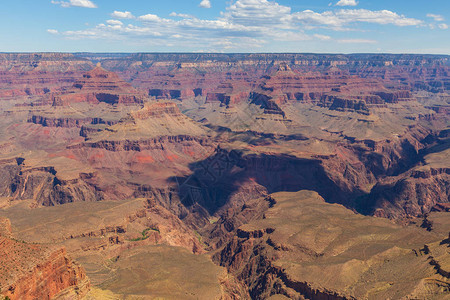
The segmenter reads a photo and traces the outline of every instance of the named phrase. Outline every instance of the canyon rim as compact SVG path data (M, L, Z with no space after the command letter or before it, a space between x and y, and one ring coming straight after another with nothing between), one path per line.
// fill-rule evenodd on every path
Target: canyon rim
M216 1L169 1L161 4L112 1L67 0L5 3L5 16L0 19L0 91L0 300L42 299L450 299L450 48L448 37L449 4L440 0L428 5L405 2L337 0L330 1L252 0Z

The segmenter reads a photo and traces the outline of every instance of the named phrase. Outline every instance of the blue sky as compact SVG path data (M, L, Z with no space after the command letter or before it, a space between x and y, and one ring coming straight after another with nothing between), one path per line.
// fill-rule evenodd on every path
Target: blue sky
M45 0L3 0L0 12L0 52L32 52L36 51L89 52L304 52L337 53L376 52L450 54L450 0L236 0Z

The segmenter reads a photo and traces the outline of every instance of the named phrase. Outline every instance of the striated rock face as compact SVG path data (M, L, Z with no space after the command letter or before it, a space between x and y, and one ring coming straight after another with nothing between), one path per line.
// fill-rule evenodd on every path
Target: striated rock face
M111 126L100 132L92 134L89 138L89 145L101 144L113 151L116 147L113 145L118 145L125 150L151 149L152 145L165 140L169 142L180 142L184 140L189 141L194 140L202 144L207 132L206 129L181 113L175 103L168 102L154 103L147 104L140 110L131 112L117 124Z
M235 235L222 249L214 255L214 259L247 285L252 299L260 299L279 294L292 299L350 299L373 298L402 298L418 292L422 287L422 280L436 281L435 289L421 290L428 292L428 297L438 297L444 295L449 282L445 276L436 273L433 267L426 258L415 253L412 249L421 249L426 240L425 233L416 228L404 228L393 224L386 220L357 215L338 205L327 204L315 193L307 191L294 193L279 193L271 195L274 204L267 211L262 219L252 221L238 229ZM373 288L382 285L383 289Z
M402 90L400 91L391 91L387 92L383 91L379 92L374 92L375 95L377 95L383 100L388 103L396 103L400 101L407 101L412 99L413 97L411 93L407 90Z
M374 66L363 68L350 68L351 73L364 77L377 78L389 84L394 84L399 87L415 90L423 90L435 93L440 93L448 91L450 86L449 77L449 68L448 64L443 64L436 61L419 64L418 62L413 63L412 61L408 64L400 64L389 66L391 67Z
M370 199L375 202L375 206L374 215L382 217L395 218L410 216L421 216L425 215L434 209L435 206L450 204L450 196L448 187L450 183L450 169L432 169L425 172L421 171L412 171L400 176L388 183L383 182L376 186L371 192Z
M198 144L198 147L205 146L209 146L208 139L204 138L197 138L189 136L184 136L181 135L177 136L170 136L158 138L149 139L141 140L133 140L111 141L103 140L105 141L92 142L84 143L83 145L93 148L97 148L115 152L116 151L132 151L155 150L164 150L164 145L168 146L167 143L184 143L186 147L194 147ZM73 148L78 148L82 145L76 145L78 146L73 146Z
M369 114L369 109L364 100L346 99L342 97L338 96L326 96L322 99L321 104L322 106L329 107L330 110L349 111L354 111L365 114Z
M53 106L66 106L72 103L82 102L95 103L104 102L110 104L127 104L142 103L145 96L137 91L128 83L120 79L117 74L107 71L99 66L83 75L83 77L74 83L71 89L61 94L52 94L52 100Z
M335 71L337 66L347 75L355 75L401 89L415 89L436 92L444 92L449 90L449 56L412 55L366 55L280 54L139 54L127 55L75 54L46 53L16 54L0 54L0 63L1 81L10 87L0 90L5 96L42 94L55 91L60 87L68 87L84 72L92 68L93 64L88 60L101 61L105 67L116 72L137 87L149 90L148 95L166 99L193 97L200 95L206 96L208 92L224 93L219 86L225 83L233 85L235 91L230 94L242 92L241 86L248 90L260 77L276 71L279 65L290 65L292 70L305 72L316 71L328 71L328 74L342 76ZM307 99L316 92L308 91L307 93L299 92L290 96Z
M364 114L369 114L369 107L382 107L389 103L396 103L400 101L408 101L414 99L409 91L398 91L386 89L380 81L376 79L369 79L349 74L336 67L332 67L322 72L308 72L302 73L298 71L294 71L286 64L282 64L275 73L269 76L263 76L262 82L256 90L257 98L261 99L263 94L267 99L264 101L272 106L293 102L309 102L314 103L332 110L347 111L355 111ZM273 108L265 111L267 113L273 113Z
M179 110L176 104L172 102L161 102L159 103L147 104L143 109L138 111L132 112L130 114L133 118L137 119L141 119L141 120L155 117L157 118L163 116L161 115L166 114L175 117L182 117L182 115Z
M28 122L41 125L47 127L57 127L68 128L81 127L82 125L95 123L94 118L89 118L77 119L66 117L53 118L44 116L36 115L32 115L28 120Z
M84 72L92 68L92 63L85 59L77 57L71 54L53 53L33 53L29 54L23 53L2 53L0 56L0 99L5 98L25 96L42 96L58 89L63 86L68 87Z
M94 175L90 174L80 174L78 179L66 180L59 179L56 172L53 167L33 168L27 168L21 163L17 163L18 160L6 161L0 164L0 170L2 170L0 189L0 196L6 197L10 197L11 201L33 199L33 206L50 206L78 201L96 201L104 199L103 193L87 182Z
M336 145L332 155L316 155L306 158L290 155L267 153L255 153L217 148L214 154L202 161L191 165L192 176L178 178L177 181L182 183L178 189L184 205L194 207L199 204L211 214L219 212L222 219L217 223L224 227L210 228L206 230L215 244L220 243L221 234L227 235L251 216L244 208L251 204L251 200L271 193L282 191L297 191L303 189L313 190L317 192L329 202L343 204L365 214L373 214L372 208L384 207L393 216L400 218L416 213L402 211L390 206L386 207L379 203L375 204L368 199L359 199L371 193L372 187L387 176L392 179L410 168L420 161L419 152L424 146L421 142L430 132L420 127L411 129L393 141L355 141ZM436 203L443 202L437 194L430 193L429 197L433 202L432 206L419 202L419 208L428 213ZM424 182L423 188L434 189L434 182ZM262 211L256 208L253 213L257 215ZM412 197L410 205L415 201Z
M407 170L402 170L393 176L383 178L371 191L366 199L372 206L372 213L378 216L393 218L412 216L423 216L436 209L447 206L450 201L449 187L450 177L450 173L449 156L450 154L448 138L444 136L440 137L433 137L429 136L430 140L436 139L436 142L421 151L420 162Z
M15 240L11 236L9 219L0 219L0 226L0 292L1 294L12 299L49 299L53 298L60 293L71 293L74 299L81 299L89 290L90 284L83 269L67 257L66 250L53 247L43 246L36 244L29 244Z

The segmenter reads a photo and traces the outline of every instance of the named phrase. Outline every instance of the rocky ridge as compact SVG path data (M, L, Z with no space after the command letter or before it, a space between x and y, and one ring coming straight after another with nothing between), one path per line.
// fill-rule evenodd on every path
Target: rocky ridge
M1 254L0 265L1 270L0 285L0 290L3 295L13 299L50 299L61 293L71 294L74 299L81 299L89 290L90 284L83 269L67 257L66 250L35 244L30 244L13 239L11 235L11 225L8 219L2 219L0 226L2 227L0 233Z

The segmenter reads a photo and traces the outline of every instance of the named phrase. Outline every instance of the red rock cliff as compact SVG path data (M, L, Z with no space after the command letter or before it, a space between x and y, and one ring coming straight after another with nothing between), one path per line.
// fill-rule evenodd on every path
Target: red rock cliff
M89 282L83 269L67 257L65 248L52 248L36 244L30 244L20 241L15 240L11 235L11 226L8 219L0 219L0 293L12 299L50 299L62 292L70 293L74 299L81 299L89 290Z

